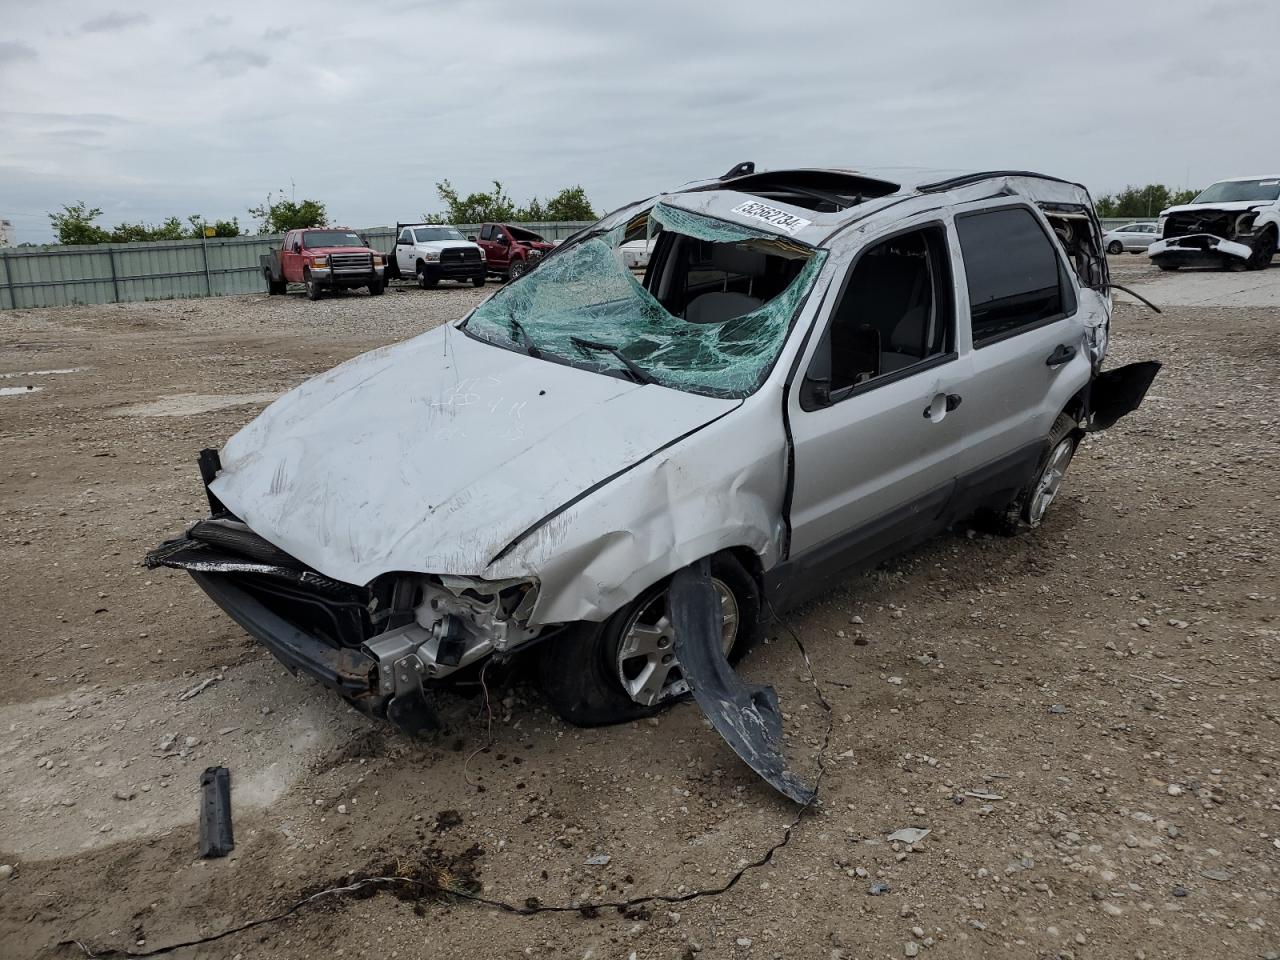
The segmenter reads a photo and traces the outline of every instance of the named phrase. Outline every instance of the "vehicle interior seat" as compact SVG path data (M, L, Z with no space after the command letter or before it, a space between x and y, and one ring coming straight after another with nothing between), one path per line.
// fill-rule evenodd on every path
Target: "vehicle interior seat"
M859 262L842 298L832 325L831 347L832 369L844 383L857 383L910 366L924 357L927 351L932 299L930 270L924 248L922 243L915 251L886 249L871 252Z
M764 300L754 295L757 280L765 276L767 267L766 254L747 250L733 244L716 243L712 245L709 261L711 267L725 274L722 290L702 293L687 304L683 318L690 323L720 323L749 313L761 306ZM727 289L731 280L739 287L742 279L746 280L746 293Z

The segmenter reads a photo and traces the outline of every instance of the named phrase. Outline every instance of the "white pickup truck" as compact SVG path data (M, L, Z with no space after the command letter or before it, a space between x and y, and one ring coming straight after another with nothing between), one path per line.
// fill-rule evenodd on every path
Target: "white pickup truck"
M389 277L407 279L416 278L424 289L435 288L441 279L469 282L476 287L484 286L486 277L486 261L484 252L478 244L468 241L454 226L439 224L402 224L397 224L395 249L387 256Z
M1175 206L1160 212L1158 233L1160 237L1146 249L1151 260L1163 270L1176 270L1183 266L1214 266L1237 269L1266 270L1276 253L1280 236L1280 174L1267 177L1242 177L1217 182L1200 193L1191 203Z

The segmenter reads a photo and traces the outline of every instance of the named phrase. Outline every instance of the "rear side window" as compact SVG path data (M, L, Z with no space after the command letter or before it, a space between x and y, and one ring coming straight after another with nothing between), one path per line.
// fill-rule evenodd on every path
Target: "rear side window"
M1060 318L1065 315L1059 259L1050 239L1029 209L1015 207L958 216L955 222L966 271L974 346L979 347Z

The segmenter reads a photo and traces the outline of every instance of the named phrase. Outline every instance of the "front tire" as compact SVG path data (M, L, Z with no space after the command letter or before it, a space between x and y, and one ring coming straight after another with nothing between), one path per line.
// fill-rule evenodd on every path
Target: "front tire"
M486 277L482 276L471 279L473 287L479 288L484 286L486 282Z
M368 291L371 296L379 296L383 294L385 289L385 283L382 281L374 281L368 285Z
M650 716L683 697L688 690L672 653L673 642L664 605L669 582L665 578L601 623L576 623L542 645L537 666L541 686L550 704L561 718L574 725L591 726L619 723ZM734 557L724 553L711 559L711 575L722 595L722 610L732 610L733 626L731 636L727 626L724 641L731 661L735 661L747 652L759 629L761 602L757 583ZM634 698L628 687L637 692L648 703Z
M507 278L509 282L517 280L527 272L528 268L525 260L513 260L508 267Z
M424 264L419 263L418 268L418 279L421 288L425 290L436 288L439 279L428 276L428 272Z
M1253 253L1247 262L1248 270L1263 270L1269 267L1277 251L1277 233L1270 229L1266 229L1253 248Z
M314 278L309 270L304 273L304 282L306 289L306 293L309 300L316 301L320 299L322 295L322 291L319 285Z
M1157 264L1160 270L1168 272L1173 272L1181 269L1179 264L1163 264Z
M1106 251L1108 254L1117 255L1123 252L1123 246L1121 242L1117 241L1112 241L1107 246Z

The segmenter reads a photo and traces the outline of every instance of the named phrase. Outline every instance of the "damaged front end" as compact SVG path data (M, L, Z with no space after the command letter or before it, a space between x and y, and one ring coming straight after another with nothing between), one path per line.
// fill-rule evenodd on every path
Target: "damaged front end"
M1280 224L1277 214L1277 199L1280 195L1280 178L1259 180L1224 181L1208 188L1192 204L1171 208L1162 214L1159 221L1161 238L1149 245L1148 254L1154 263L1164 269L1176 269L1182 266L1213 266L1243 269L1262 269L1269 265L1277 250L1277 231Z
M216 516L196 523L181 537L165 542L147 555L145 565L185 570L219 607L295 674L303 673L334 691L363 714L391 721L413 735L440 727L429 690L432 683L458 673L492 655L502 655L543 632L527 625L539 587L531 578L488 581L469 577L388 574L360 587L321 574L259 536L212 498ZM202 453L202 467L212 452Z

